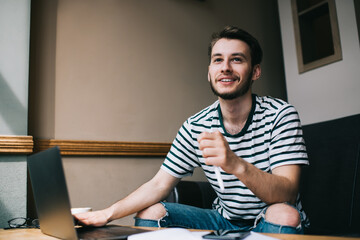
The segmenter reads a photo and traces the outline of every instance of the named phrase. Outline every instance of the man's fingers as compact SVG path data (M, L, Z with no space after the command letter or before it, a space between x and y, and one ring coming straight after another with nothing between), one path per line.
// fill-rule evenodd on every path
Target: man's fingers
M213 140L219 137L219 136L223 136L222 135L219 131L215 131L213 132L203 132L200 134L199 134L197 139L198 141L199 142L205 139L208 139Z
M213 157L208 157L204 159L205 164L208 165L218 166L219 158L215 156Z
M199 144L199 149L201 150L205 150L203 149L209 148L216 147L216 145L214 141L212 140L206 139L204 139L200 141Z
M198 135L197 141L200 142L204 140L204 139L208 139L211 138L211 133L209 132L202 132L202 133Z
M87 212L89 213L80 213L72 215L74 216L74 217L80 225L84 225L85 226L89 225L93 225L94 218L94 214L91 212Z
M218 150L216 148L206 147L202 150L202 154L204 158L213 157L213 156L217 156L218 152Z
M222 134L218 131L214 132L204 132L199 135L197 139L200 148L207 147L213 147L215 144L214 140L215 141L219 141L217 140L223 139L223 138Z

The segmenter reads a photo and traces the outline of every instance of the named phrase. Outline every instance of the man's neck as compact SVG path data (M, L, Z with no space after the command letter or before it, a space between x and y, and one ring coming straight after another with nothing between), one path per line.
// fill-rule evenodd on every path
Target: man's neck
M219 98L219 99L224 126L227 132L234 135L238 133L242 130L245 125L252 107L252 96L251 91L245 94L245 95L235 99L230 100L226 100Z

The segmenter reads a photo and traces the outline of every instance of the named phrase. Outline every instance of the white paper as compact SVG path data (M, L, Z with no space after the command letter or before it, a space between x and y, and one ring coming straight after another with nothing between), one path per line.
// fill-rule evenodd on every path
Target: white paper
M245 240L276 240L276 238L271 237L258 233L254 232L250 232L252 233L246 237Z
M151 231L143 233L135 234L128 237L129 240L183 240L203 240L202 236L211 232L206 231L190 231L186 229L178 228L170 228L166 229ZM258 233L254 232L250 232L252 233L246 237L245 240L276 240L276 238L271 237Z
M186 229L178 228L169 228L167 229L166 229L151 231L143 233L135 234L128 237L128 240L181 240L203 240L202 236L211 232L203 231L190 231Z

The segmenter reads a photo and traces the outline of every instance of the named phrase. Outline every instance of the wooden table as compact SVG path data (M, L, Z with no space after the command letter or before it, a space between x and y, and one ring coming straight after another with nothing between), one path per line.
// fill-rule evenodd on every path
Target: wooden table
M21 240L25 239L32 240L58 240L57 238L51 237L41 233L40 229L10 229L8 230L0 229L0 240ZM325 236L306 235L284 234L264 234L281 240L360 240L360 238L339 237Z

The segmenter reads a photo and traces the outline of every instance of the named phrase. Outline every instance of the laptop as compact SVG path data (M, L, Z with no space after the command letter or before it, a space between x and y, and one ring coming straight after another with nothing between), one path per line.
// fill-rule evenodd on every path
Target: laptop
M75 226L74 219L71 213L71 207L65 177L59 147L53 147L41 152L29 156L27 161L35 202L41 230L44 234L63 239L127 239L128 235L149 231L147 230L115 225L107 225L103 227L83 227Z

